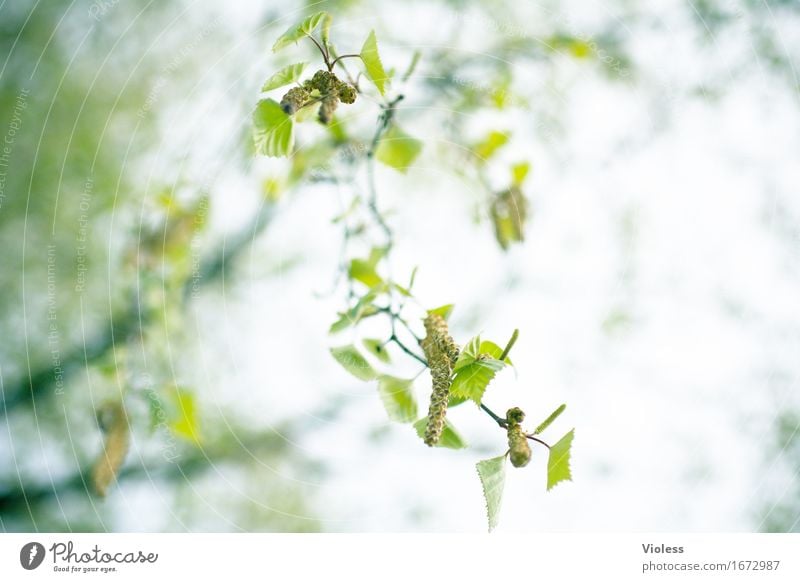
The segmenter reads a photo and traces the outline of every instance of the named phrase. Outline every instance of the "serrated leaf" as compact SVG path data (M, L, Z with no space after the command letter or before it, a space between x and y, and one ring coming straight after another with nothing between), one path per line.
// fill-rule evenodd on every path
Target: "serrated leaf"
M364 339L363 343L368 352L384 363L390 363L390 355L384 344L384 341L377 339Z
M455 429L448 419L446 422L439 441L435 446L440 447L454 449L462 449L468 447L465 441ZM414 428L420 438L424 439L425 430L428 422L427 416L414 423Z
M503 368L504 364L498 360L483 357L463 367L456 373L450 388L450 392L455 396L464 397L473 400L476 404L480 404L483 396L489 384L495 376L497 371Z
M522 162L512 166L511 170L512 176L512 183L517 186L521 186L528 174L530 169L530 165L529 162Z
M376 36L373 29L368 36L361 50L360 55L365 66L367 76L371 80L378 90L381 95L385 95L385 84L388 77L384 69L379 55Z
M284 67L267 79L261 89L262 93L268 91L287 85L296 81L299 79L308 63L304 62L301 62Z
M454 308L454 304L447 304L427 311L428 314L438 314L446 320L448 320Z
M488 526L490 532L497 526L499 519L499 514L502 503L502 499L505 481L505 454L501 456L481 461L477 463L476 467L481 483L485 499L487 512Z
M352 345L347 345L334 348L330 350L333 356L347 371L360 380L367 381L375 379L378 375L363 355Z
M480 161L485 161L491 158L496 152L499 149L507 143L509 139L508 134L498 131L491 131L482 141L475 145L473 151Z
M574 438L574 428L554 445L550 448L548 464L547 479L547 489L548 491L560 482L572 479L570 466L571 448L572 442Z
M454 366L454 371L458 371L464 367L473 363L477 360L480 354L480 347L481 343L480 336L475 336L469 341L465 345L460 352L457 360Z
M259 101L253 114L253 137L257 153L271 157L278 157L287 156L292 150L294 138L294 124L292 118L283 111L278 103L270 98Z
M170 423L169 427L175 434L185 439L195 443L200 443L199 422L195 397L193 393L185 389L176 387L171 394L175 410L175 414Z
M566 409L566 404L561 404L558 408L551 413L535 430L533 434L537 435L541 433L553 423L561 414Z
M413 422L417 415L417 404L412 391L413 380L409 380L401 379L389 376L380 376L378 386L379 394L390 419L397 422L406 423Z
M297 41L307 35L311 35L314 31L325 18L331 16L325 11L313 14L305 19L298 25L290 27L282 36L278 38L272 48L272 51L275 52Z
M393 124L382 137L375 154L376 158L383 163L401 172L406 172L408 168L414 161L422 150L423 145L421 141L414 138L407 134L401 129Z

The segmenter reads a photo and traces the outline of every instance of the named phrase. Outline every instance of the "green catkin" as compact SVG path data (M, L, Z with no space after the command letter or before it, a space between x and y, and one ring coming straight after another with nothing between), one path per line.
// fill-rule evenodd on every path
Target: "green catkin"
M318 70L311 79L304 82L302 86L290 89L283 97L280 104L284 112L291 115L307 105L319 102L320 106L318 115L321 123L327 124L331 121L339 103L351 104L355 102L357 93L355 88L351 85L338 79L334 73L323 70Z
M428 415L428 421L424 436L424 442L429 446L435 446L439 441L444 428L450 389L452 370L459 353L458 347L450 335L447 324L443 317L437 314L430 314L424 321L426 336L420 343L426 357L432 378L432 391Z
M105 434L104 449L95 462L92 472L92 482L97 495L104 498L110 485L115 481L126 456L129 447L130 429L126 412L121 402L111 402L103 405L97 412L98 423Z
M305 87L294 87L285 94L280 103L281 108L286 114L291 115L295 113L308 101L310 93Z
M527 439L522 429L521 424L525 417L524 411L516 407L508 410L506 417L510 459L513 466L518 468L526 466L530 460L531 456L531 450Z

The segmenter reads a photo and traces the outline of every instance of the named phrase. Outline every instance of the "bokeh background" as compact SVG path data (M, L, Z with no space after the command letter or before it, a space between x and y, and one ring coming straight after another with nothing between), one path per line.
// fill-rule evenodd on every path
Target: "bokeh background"
M330 220L341 210L335 186L310 179L291 181L296 162L253 156L249 119L263 80L285 63L317 58L307 43L273 56L270 48L277 35L312 11L329 10L338 47L357 49L374 27L386 66L403 70L416 50L421 56L396 116L425 148L406 175L381 166L377 177L396 239L393 269L403 274L418 266L416 296L428 306L455 302L451 330L461 342L480 332L500 340L519 327L515 373L501 373L485 399L496 410L515 404L542 416L567 401L558 431L576 427L571 482L545 492L546 457L535 450L531 467L509 473L499 531L800 531L800 109L797 57L800 52L800 5L790 0L560 1L435 1L217 2L210 0L56 2L0 1L0 389L0 530L18 531L483 531L486 517L474 462L502 451L504 435L473 407L461 406L449 415L472 446L462 451L429 450L409 426L389 423L373 383L359 383L330 357L328 329L342 305L341 290L331 292L339 260L340 228ZM532 208L525 242L504 252L497 245L485 210L486 188L499 187L510 163L531 163L526 190ZM131 419L131 447L116 486L102 499L93 493L86 473L103 447L95 413L103 401L123 397ZM460 171L459 149L493 130L511 137L486 168L487 185ZM344 113L368 129L378 110L366 97ZM299 153L315 133L312 124L298 128ZM420 403L427 399L428 376L415 383Z

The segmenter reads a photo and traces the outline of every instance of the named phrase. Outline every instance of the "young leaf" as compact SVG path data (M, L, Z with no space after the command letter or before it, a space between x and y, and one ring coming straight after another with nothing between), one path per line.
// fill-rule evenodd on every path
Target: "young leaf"
M574 438L574 428L554 445L550 448L547 475L547 489L548 491L560 482L572 479L570 467L571 446Z
M390 419L397 422L406 423L413 422L417 415L417 404L411 389L414 380L406 380L388 376L380 376L378 386L379 393L387 413Z
M462 367L456 374L450 388L451 395L472 399L476 404L480 404L486 389L498 370L502 369L504 364L498 360L491 358L482 358Z
M270 77L264 84L261 89L262 92L266 92L289 84L298 80L302 74L307 64L306 62L301 62L284 67Z
M423 146L422 142L408 135L396 125L392 125L386 132L379 143L375 154L377 159L386 165L391 167L401 172L406 172L408 168L414 161L421 151Z
M562 404L547 417L535 430L533 434L537 435L541 433L553 423L561 414L566 409L566 404Z
M332 23L332 17L329 13L325 12L323 18L322 22L321 37L324 45L326 46L329 44L330 30Z
M503 352L503 348L493 342L488 340L483 340L480 345L479 353L487 355L494 359L499 359ZM507 355L503 363L513 366L512 362Z
M474 147L474 152L480 161L485 161L492 157L496 151L508 142L509 138L508 134L498 131L491 131L484 139Z
M292 118L285 113L277 102L271 99L260 100L253 114L253 134L256 151L260 154L272 157L278 157L287 156L291 151L294 139L294 126Z
M329 331L330 334L337 333L357 323L362 319L372 316L378 313L378 309L372 303L377 296L377 292L372 290L359 299L356 305L344 313L340 313L340 319L333 323Z
M349 277L354 280L358 281L371 288L379 284L383 281L376 271L375 266L371 264L367 261L362 259L352 259L348 271Z
M459 356L454 366L454 371L458 371L462 368L475 362L480 354L480 347L481 343L480 336L475 336L466 344L459 354Z
M512 166L511 170L512 174L512 180L513 184L517 186L521 186L528 174L530 169L530 164L527 162L522 162Z
M433 309L427 310L428 314L437 314L441 316L446 320L448 320L454 308L454 304L448 304Z
M390 363L390 355L384 344L384 341L377 339L364 339L363 343L368 352L384 363Z
M385 85L387 78L386 72L385 72L379 55L376 38L374 30L372 30L366 40L362 47L360 55L365 66L367 75L376 87L381 95L385 95Z
M367 381L375 379L378 375L364 357L352 345L340 346L342 347L331 348L331 354L347 371L360 380Z
M172 397L175 408L175 415L170 425L171 430L177 435L196 443L200 443L199 424L195 396L187 390L176 387L172 393Z
M305 36L311 35L323 20L331 16L325 11L313 14L305 19L298 25L290 27L282 36L278 38L271 50L275 52L293 43L295 43L300 39Z
M476 466L481 483L486 503L488 525L490 533L497 525L499 518L499 513L501 506L505 480L505 454L501 456L478 462Z
M459 449L466 448L467 444L450 422L446 420L442 434L439 441L435 446L453 449ZM419 437L424 439L426 427L428 422L427 416L414 423L414 427Z

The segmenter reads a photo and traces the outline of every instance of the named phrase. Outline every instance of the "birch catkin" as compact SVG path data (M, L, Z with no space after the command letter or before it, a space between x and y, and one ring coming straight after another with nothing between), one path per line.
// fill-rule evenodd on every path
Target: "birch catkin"
M105 435L104 450L97 459L92 470L92 480L96 493L101 497L105 496L110 485L115 481L126 456L129 445L130 429L126 412L121 402L105 403L98 411L97 415L99 424Z
M426 357L432 378L432 391L428 415L428 420L423 441L429 446L434 446L439 442L445 423L453 367L458 357L459 349L450 335L447 324L444 318L437 314L430 314L424 321L426 336L420 343Z
M521 424L525 417L524 412L519 408L515 407L508 410L506 415L509 449L509 454L511 462L514 467L523 467L527 465L531 457L531 450L527 439L522 429Z

